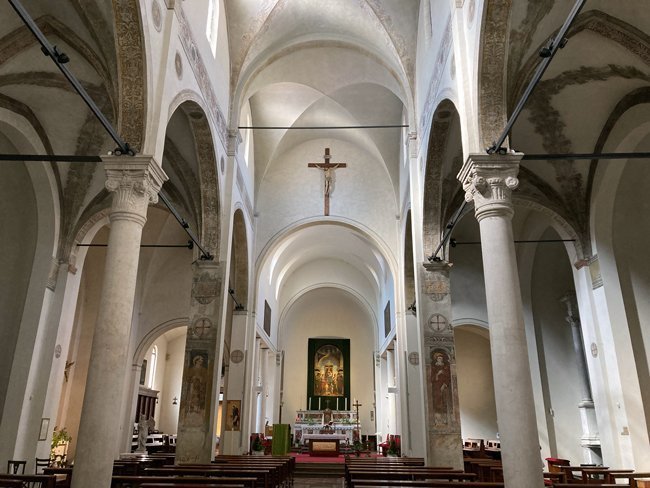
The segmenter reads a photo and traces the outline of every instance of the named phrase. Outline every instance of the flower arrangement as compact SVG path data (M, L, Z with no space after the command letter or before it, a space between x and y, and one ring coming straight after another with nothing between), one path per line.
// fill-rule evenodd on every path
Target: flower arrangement
M67 451L67 447L72 438L65 428L59 430L55 426L51 443L50 459L52 466L59 467L65 467Z
M393 456L400 456L401 453L400 438L392 435L390 437L388 449L388 455Z

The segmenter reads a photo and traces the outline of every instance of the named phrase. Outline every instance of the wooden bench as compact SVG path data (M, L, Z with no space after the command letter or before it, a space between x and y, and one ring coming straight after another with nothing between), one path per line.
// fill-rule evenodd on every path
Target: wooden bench
M274 482L273 478L273 469L261 466L255 467L248 466L212 465L206 465L200 466L181 466L157 468L147 468L144 472L144 476L157 476L162 477L167 476L184 477L188 476L209 477L253 477L257 479L257 486L260 488L271 488L280 485Z
M476 482L472 481L466 482L444 481L428 480L418 480L414 481L410 480L374 480L372 484L367 485L363 484L364 488L400 487L425 488L504 488L504 483L482 482Z
M246 488L259 488L254 477L213 477L191 476L178 477L162 476L120 476L112 476L111 488L138 488L145 484L165 484L173 486L183 485L187 485L198 488L202 485L211 485L222 486L237 485Z
M4 474L0 474L0 484L6 481L10 482L19 481L24 486L28 486L31 488L55 488L56 482L56 477L52 475L44 475ZM13 486L9 483L7 483L8 486Z

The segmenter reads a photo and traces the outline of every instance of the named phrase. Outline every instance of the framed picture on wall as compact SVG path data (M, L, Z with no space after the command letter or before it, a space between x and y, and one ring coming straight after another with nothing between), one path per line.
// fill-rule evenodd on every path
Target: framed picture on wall
M227 400L226 405L226 409L225 413L226 417L225 431L240 431L240 424L241 400Z

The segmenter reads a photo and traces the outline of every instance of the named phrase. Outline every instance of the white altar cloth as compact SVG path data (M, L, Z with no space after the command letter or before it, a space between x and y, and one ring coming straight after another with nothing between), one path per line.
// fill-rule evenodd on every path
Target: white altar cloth
M342 434L305 434L302 436L303 444L308 444L309 439L320 440L335 440L343 441L347 439L347 436Z

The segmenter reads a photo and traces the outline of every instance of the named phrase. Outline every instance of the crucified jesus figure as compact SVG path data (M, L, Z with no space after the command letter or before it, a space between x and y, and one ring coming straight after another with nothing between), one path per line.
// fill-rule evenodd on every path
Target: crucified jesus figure
M307 167L315 168L323 170L324 178L324 215L329 215L329 203L330 197L333 187L333 177L334 175L333 170L339 168L344 168L348 165L345 163L330 163L331 156L329 148L325 148L324 163L309 163Z

